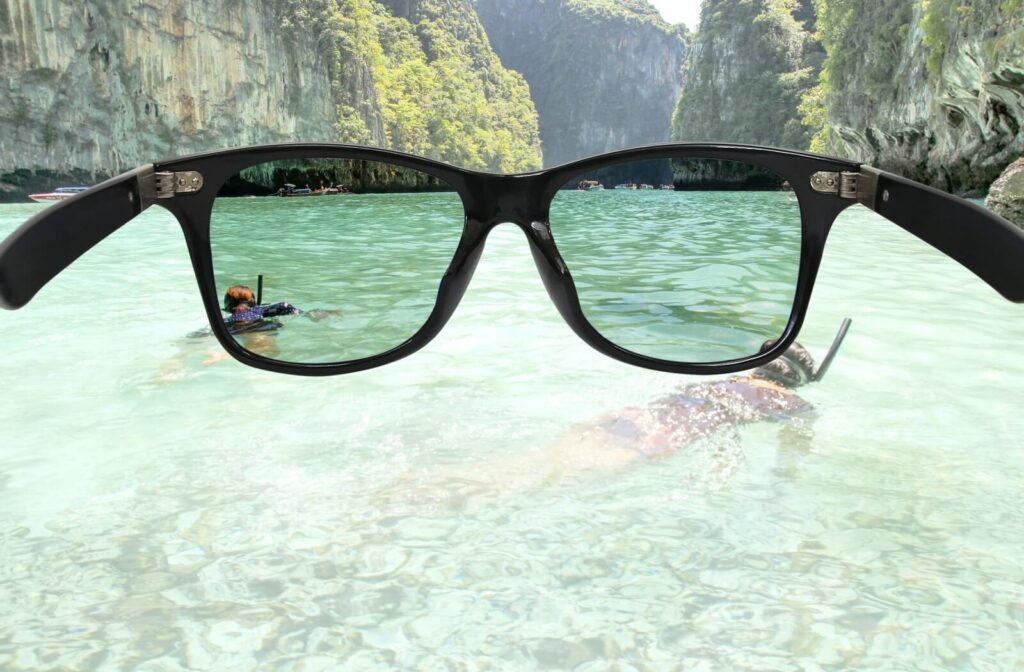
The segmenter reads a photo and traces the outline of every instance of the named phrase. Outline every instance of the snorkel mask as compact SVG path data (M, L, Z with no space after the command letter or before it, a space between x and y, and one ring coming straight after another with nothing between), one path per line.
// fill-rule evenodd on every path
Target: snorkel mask
M801 344L795 343L777 359L755 370L754 375L787 388L793 389L811 382L817 382L823 379L844 341L852 322L851 318L845 318L830 348L820 366L816 370L812 356ZM762 346L762 351L767 350L775 344L772 340Z

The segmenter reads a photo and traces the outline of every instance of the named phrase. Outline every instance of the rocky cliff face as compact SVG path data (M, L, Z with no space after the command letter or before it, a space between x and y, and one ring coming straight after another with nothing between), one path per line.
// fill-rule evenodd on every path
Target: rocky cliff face
M957 193L979 193L995 180L1004 167L1024 152L1024 4L1019 0L892 0L881 4L872 0L817 0L820 27L830 55L823 78L823 125L818 148L857 158Z
M536 116L525 81L502 66L492 51L468 0L391 0L386 7L370 0L271 0L255 3L232 0L126 0L117 4L98 0L0 0L0 145L0 180L8 190L73 179L88 182L165 156L254 143L341 140L396 147L482 168L521 169L538 166L540 153Z
M802 123L798 108L803 92L814 84L823 55L805 23L813 19L810 2L798 4L788 0L705 0L697 40L687 62L685 82L673 123L673 137L678 140L743 142L804 149L810 141L810 133Z
M646 0L608 2L601 0L476 0L477 11L503 64L526 76L540 117L544 163L549 166L616 149L668 140L672 113L681 85L681 69L687 48L684 33L666 24Z
M0 98L0 171L39 170L86 179L115 173L167 155L177 155L216 147L301 138L324 141L333 137L334 114L328 70L316 47L315 35L300 36L297 43L286 42L273 13L247 3L156 0L126 3L127 11L111 12L110 3L85 1L0 0L0 78L6 95Z

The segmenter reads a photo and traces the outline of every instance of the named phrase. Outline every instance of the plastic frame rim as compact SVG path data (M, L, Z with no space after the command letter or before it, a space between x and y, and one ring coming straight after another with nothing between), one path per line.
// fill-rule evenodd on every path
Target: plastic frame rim
M796 151L728 144L665 144L619 151L535 172L510 175L483 173L385 149L328 143L301 143L250 147L202 154L155 163L155 171L198 171L204 175L204 187L199 193L156 202L176 216L183 230L206 313L215 336L232 357L245 364L272 372L308 376L340 375L375 368L414 354L434 339L454 313L472 277L490 231L501 223L513 223L526 234L536 266L550 298L569 327L592 348L623 363L670 373L706 375L731 373L756 368L776 358L796 340L807 310L828 233L838 213L853 203L812 191L809 179L815 172L856 170L860 164ZM271 359L246 350L231 336L223 320L214 279L209 224L217 192L231 176L248 167L271 161L310 158L331 158L385 162L416 170L443 180L458 193L465 211L464 228L454 256L440 282L433 310L418 331L401 344L376 356L338 363L300 363ZM599 333L585 316L570 273L557 248L550 226L550 205L561 188L584 173L619 163L649 160L690 158L730 160L767 168L789 182L798 199L801 221L801 256L794 302L785 330L772 349L745 358L715 363L674 362L642 355L618 346Z
M339 144L320 143L261 146L207 153L137 167L36 213L0 242L0 309L16 310L27 304L38 292L78 258L157 202L174 214L182 226L213 333L232 356L245 364L278 372L301 375L333 375L372 368L409 355L425 345L440 331L463 295L491 228L508 221L523 229L547 291L569 326L596 350L625 363L668 372L700 374L732 373L764 364L783 352L795 339L804 318L828 233L838 213L858 202L963 266L1009 301L1024 304L1024 230L999 215L966 200L884 170L846 160L769 147L729 144L666 144L619 151L541 171L516 175L497 175L462 169L394 151ZM265 358L243 350L226 331L215 294L209 243L209 221L216 192L212 186L197 192L188 185L202 183L200 176L174 176L174 168L199 170L218 189L233 172L262 161L312 156L389 162L431 174L449 183L461 197L466 215L458 249L440 285L434 310L422 328L402 345L371 358L334 364L289 363ZM582 314L572 279L553 241L549 220L551 200L560 187L584 173L615 163L689 157L731 160L763 166L789 181L799 201L802 227L800 271L793 309L782 337L771 350L743 359L713 364L672 362L638 355L610 343L598 334ZM809 185L812 174L831 173L830 182L817 178L819 186L842 185L820 194Z

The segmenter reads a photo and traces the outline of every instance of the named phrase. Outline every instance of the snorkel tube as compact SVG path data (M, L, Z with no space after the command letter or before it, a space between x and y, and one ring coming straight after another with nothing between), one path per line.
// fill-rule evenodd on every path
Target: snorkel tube
M258 277L257 289L256 298L256 305L261 307L262 303L263 291L264 277L261 273Z
M753 375L789 389L795 389L804 385L822 380L830 367L843 342L852 323L851 318L845 318L829 350L823 359L821 365L816 368L813 356L800 344L795 342L780 356L755 370ZM762 353L774 345L773 341L767 341L762 347Z
M829 350L818 368L814 373L810 382L818 382L823 379L842 345L852 323L852 318L845 318L842 323L838 332Z

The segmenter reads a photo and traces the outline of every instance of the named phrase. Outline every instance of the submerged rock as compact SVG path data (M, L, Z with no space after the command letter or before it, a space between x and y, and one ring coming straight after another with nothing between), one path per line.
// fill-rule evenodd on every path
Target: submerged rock
M1024 230L1024 156L1008 167L992 186L987 198L986 205L992 210L1020 227Z

